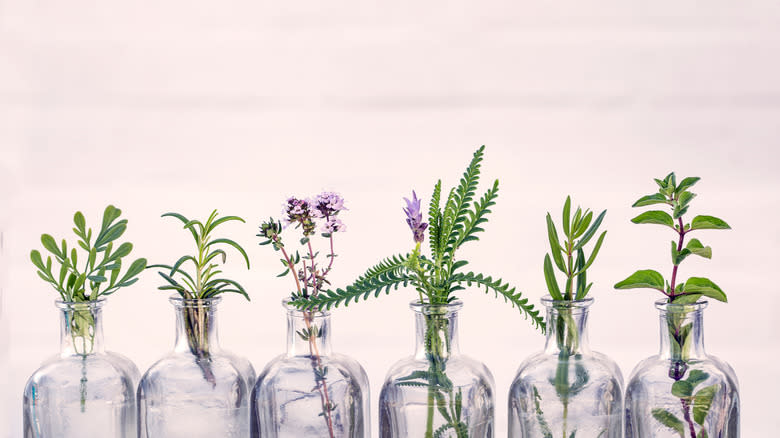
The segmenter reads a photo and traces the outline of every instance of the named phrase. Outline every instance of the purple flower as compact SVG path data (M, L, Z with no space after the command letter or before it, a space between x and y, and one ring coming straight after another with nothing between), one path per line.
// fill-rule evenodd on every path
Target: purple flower
M344 204L344 200L338 193L325 191L316 196L311 200L309 202L312 207L314 217L323 218L329 218L336 215L341 211L346 210Z
M322 227L322 231L325 233L329 233L342 232L346 231L346 227L340 219L334 217L330 217L327 221Z
M406 221L413 233L415 242L419 243L424 241L424 232L428 225L422 221L421 205L420 200L416 197L416 193L413 190L413 197L411 201L407 198L403 198L408 206L404 210L407 216Z
M304 236L309 235L314 233L315 225L311 217L311 210L309 202L307 200L289 197L282 212L284 224L288 225L292 223L296 223L296 226L302 226Z

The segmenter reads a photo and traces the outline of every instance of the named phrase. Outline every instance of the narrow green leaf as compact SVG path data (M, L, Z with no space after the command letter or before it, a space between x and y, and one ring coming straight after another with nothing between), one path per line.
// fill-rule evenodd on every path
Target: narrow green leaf
M601 247L607 231L603 231L599 237L592 251L592 252L584 266L578 270L578 273L583 272L589 268L593 264L598 253Z
M106 282L107 280L108 279L104 276L96 275L91 275L93 276L89 276L86 278L93 282L98 283Z
M566 272L563 258L561 253L562 251L556 229L549 212L546 217L547 228L548 232L548 238L551 249L552 256L554 261L556 265L562 272Z
M631 207L639 207L657 204L668 204L669 202L665 196L659 193L654 193L656 194L648 195L644 196L635 202Z
M604 218L607 211L603 210L599 215L590 227L585 233L579 241L574 246L573 250L577 250L584 247L595 234L602 222Z
M562 221L563 227L564 235L569 236L570 234L570 213L571 201L570 196L567 196L566 200L564 204L562 215L563 223ZM556 236L556 241L558 240Z
M732 229L726 222L721 219L711 216L700 215L695 217L694 217L691 223L691 230L704 229Z
M664 280L661 274L654 270L638 270L626 279L614 285L615 289L651 288L663 291L664 285Z
M232 240L225 238L220 238L210 241L207 246L211 246L217 244L226 244L231 246L237 250L243 257L246 263L248 269L250 268L250 264L248 256L244 249L237 243Z
M674 221L671 215L663 211L653 210L642 213L631 220L634 224L655 224L664 225L674 229Z
M547 286L551 296L555 300L563 300L553 269L551 259L546 253L544 261L544 273Z
M30 254L30 258L33 264L39 269L43 271L45 271L45 265L38 250L32 250Z
M139 274L146 268L147 264L147 260L144 258L139 258L132 263L122 278L119 282L121 284L126 282Z
M49 251L55 255L60 258L65 257L60 252L59 248L56 243L55 239L49 234L41 234L41 242L44 247Z
M696 277L690 277L685 283L685 293L699 293L703 295L723 302L727 302L726 294L714 283L710 280L706 278Z
M86 225L84 215L79 211L77 211L74 215L73 219L77 229L79 230L79 232L83 234L85 231Z

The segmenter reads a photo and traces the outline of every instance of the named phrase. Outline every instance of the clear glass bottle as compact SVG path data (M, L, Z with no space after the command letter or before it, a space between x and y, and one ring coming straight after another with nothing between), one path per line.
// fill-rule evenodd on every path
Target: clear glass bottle
M509 437L538 438L569 437L622 438L622 400L623 380L619 369L615 362L605 355L590 350L587 331L589 309L594 300L590 298L574 301L555 301L549 296L542 299L542 303L547 309L545 350L526 359L520 366L509 392Z
M669 304L664 300L656 301L656 306L660 311L660 329L661 341L659 354L642 361L633 371L626 391L626 438L733 438L740 436L740 409L737 379L730 365L705 353L703 340L702 313L708 302L702 301L692 304Z
M494 436L494 378L485 365L460 353L458 344L457 315L462 306L460 300L444 305L430 305L426 303L412 302L411 307L415 314L416 338L415 354L394 364L389 371L382 389L379 402L380 434L382 438L420 437L431 438L485 438Z
M283 303L287 313L287 351L269 363L259 376L252 395L252 438L298 438L302 437L349 438L368 438L370 433L369 406L369 384L367 376L360 364L348 357L332 352L330 337L330 313L325 311L315 312L303 312L288 304L286 299Z
M105 299L88 302L69 302L57 301L56 305L60 312L60 354L47 361L31 376L26 385L23 400L23 437L30 438L136 438L136 419L135 390L139 375L138 369L130 360L118 354L105 351L103 342L102 311Z
M221 297L187 300L175 296L170 298L176 312L176 340L174 350L151 366L142 378L138 388L139 424L139 438L186 438L199 437L246 438L249 434L249 395L255 380L254 370L248 360L236 356L220 348L217 330L217 307Z

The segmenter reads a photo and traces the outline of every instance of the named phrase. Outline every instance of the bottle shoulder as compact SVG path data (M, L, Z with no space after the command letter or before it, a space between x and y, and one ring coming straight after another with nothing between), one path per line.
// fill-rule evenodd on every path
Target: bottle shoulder
M91 354L85 357L77 355L67 356L54 356L45 361L29 378L25 386L25 393L29 393L33 387L64 388L72 386L81 381L85 373L89 376L89 381L93 384L131 388L133 392L139 379L139 374L137 368L133 362L119 354L107 352Z
M607 384L623 388L622 374L616 362L609 357L599 352L591 352L585 355L572 356L569 361L569 366L586 371L591 382L601 381ZM546 382L554 377L560 366L561 362L557 355L541 352L531 356L522 362L518 369L511 387L536 384L540 382Z
M465 355L456 355L447 359L444 365L446 374L453 382L457 386L464 386L473 384L475 381L479 381L491 387L495 387L493 374L484 363ZM395 363L389 370L385 379L385 384L391 384L401 379L405 378L417 371L427 371L430 367L430 362L424 359L420 359L413 356L410 356Z
M728 388L736 391L738 387L736 376L732 367L715 356L708 355L701 359L690 360L677 368L683 370L682 378L684 379L690 376L691 370L706 373L707 377L705 384L724 384ZM672 381L669 377L673 362L656 355L647 358L642 361L634 368L629 379L629 387L643 386Z
M193 375L213 374L220 379L228 379L239 378L246 381L248 385L254 384L255 376L254 369L248 360L221 349L218 353L213 353L205 358L199 358L190 353L172 352L164 356L151 365L141 378L142 384L152 379L163 379L184 380Z
M259 374L257 380L259 385L263 382L278 378L281 376L302 373L310 374L312 371L312 360L311 356L289 356L282 354L271 360ZM367 375L363 367L355 360L345 355L335 353L325 356L320 356L320 362L322 367L326 367L331 371L335 371L343 376L352 378L367 383L368 379Z

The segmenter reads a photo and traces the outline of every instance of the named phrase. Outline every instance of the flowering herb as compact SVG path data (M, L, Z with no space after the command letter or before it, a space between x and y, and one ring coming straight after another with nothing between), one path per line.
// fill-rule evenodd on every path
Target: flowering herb
M32 250L30 256L32 262L38 270L37 275L52 286L60 295L64 302L73 303L73 314L69 321L74 350L84 358L94 350L95 317L87 304L133 284L138 280L137 276L145 269L147 262L144 258L137 259L121 274L124 258L130 254L133 248L132 242L125 242L114 248L116 241L126 232L127 219L118 220L122 210L110 205L105 208L100 229L93 241L93 228L87 228L84 215L80 211L75 213L73 231L79 239L76 244L83 250L81 258L76 247L69 249L65 238L59 246L50 234L41 234L41 244L50 253L45 262L39 250ZM82 413L85 407L86 379L82 383L81 401ZM53 270L53 261L60 265L57 274ZM79 258L83 266L79 268Z
M271 218L260 225L260 232L257 236L263 238L259 245L269 245L282 254L281 262L285 270L277 276L282 277L291 274L295 283L295 288L291 295L291 302L306 302L316 299L323 287L330 284L326 277L332 270L336 255L334 251L334 234L346 231L346 227L337 215L346 209L343 198L339 194L332 192L324 192L311 199L306 199L291 197L286 201L282 213L282 221ZM313 311L305 309L303 312L306 329L297 333L308 344L315 384L313 390L319 391L322 409L320 413L327 425L330 437L334 437L332 413L337 406L330 401L328 390L328 368L322 364L317 342L321 334L318 327L314 323ZM291 225L300 230L302 236L299 241L304 255L300 256L300 249L290 254L280 234ZM328 251L326 264L319 266L317 258L320 252L314 250L311 238L315 236L318 222L320 223L320 236L327 240Z
M178 293L184 300L196 300L196 307L183 307L189 350L196 356L205 376L210 382L216 383L207 362L209 360L208 329L209 320L206 316L207 310L204 306L203 300L225 293L238 293L250 300L244 288L234 280L218 277L222 272L218 267L218 261L226 262L227 254L225 250L232 248L242 255L248 270L250 266L248 257L244 249L235 241L225 238L212 239L212 233L218 225L231 221L245 222L242 218L235 216L226 216L219 218L215 209L204 223L198 220L190 220L179 213L165 213L161 217L173 217L184 223L183 228L189 231L196 243L197 251L196 255L183 255L173 265L155 264L148 268L162 268L166 270L157 272L167 283L157 288L161 290L172 290ZM182 268L188 261L195 271L191 274Z
M692 438L696 438L695 424L701 425L699 437L706 436L704 421L709 411L713 396L717 390L717 385L703 388L694 394L695 386L707 379L708 374L698 370L691 370L687 378L683 379L688 369L689 344L692 334L692 323L684 324L685 316L684 306L695 303L703 296L726 302L727 298L722 289L709 279L700 277L691 277L683 282L678 279L678 268L690 254L710 259L713 251L695 238L691 238L686 245L685 238L692 232L707 229L731 229L726 222L716 217L703 215L696 216L687 224L683 217L688 211L690 202L696 195L688 190L701 179L699 177L688 177L677 183L673 171L663 179L654 179L659 187L658 192L641 198L634 203L633 208L661 204L669 206L671 214L661 210L647 211L632 219L632 223L662 225L674 231L676 239L671 241L671 254L672 268L670 280L666 281L660 273L654 270L640 270L615 285L616 289L646 288L656 290L664 294L669 303L682 306L683 312L667 312L672 354L669 375L675 382L672 386L672 394L680 399L685 423L666 409L654 409L652 414L657 421L683 436L686 425ZM693 405L693 419L690 412Z
M469 262L456 259L456 252L464 243L477 240L498 195L498 180L475 202L475 198L484 151L484 145L475 152L458 186L451 190L441 207L441 179L435 184L428 212L428 223L423 222L421 204L414 190L411 199L406 199L406 221L412 233L412 239L415 245L411 253L389 257L367 271L345 289L323 290L315 296L299 297L292 304L305 309L326 309L373 296L411 284L418 293L420 303L443 307L456 299L455 292L465 289L463 285L476 285L503 298L521 311L539 328L544 324L539 314L522 294L499 278L461 270ZM399 385L428 387L428 413L425 437L441 436L449 428L460 438L467 436L467 427L461 414L460 391L456 394L451 381L445 372L448 343L447 339L449 321L443 311L426 315L426 354L429 364L429 371L418 371L398 381ZM446 421L438 432L434 432L434 412L439 412ZM425 232L429 232L430 258L421 254L421 246L425 239Z
M606 213L605 209L593 221L593 213L587 209L583 211L579 206L572 215L571 208L571 198L567 197L563 207L562 218L562 228L565 240L560 242L556 227L549 212L546 217L548 236L552 256L545 254L543 268L547 287L557 310L557 315L554 322L557 346L559 350L557 371L551 382L555 387L557 395L563 404L563 436L568 438L567 429L568 409L569 399L582 391L589 380L588 372L575 355L579 347L579 332L570 307L571 301L584 299L594 283L587 283L587 270L593 263L601 247L607 232L602 232L593 247L590 256L586 258L584 246L596 235ZM566 279L563 291L560 289L553 266L553 261L558 270L562 271ZM543 428L547 428L541 408L537 405L537 416L541 419L539 423ZM570 379L570 362L574 362L576 378ZM535 386L535 397L540 398Z

